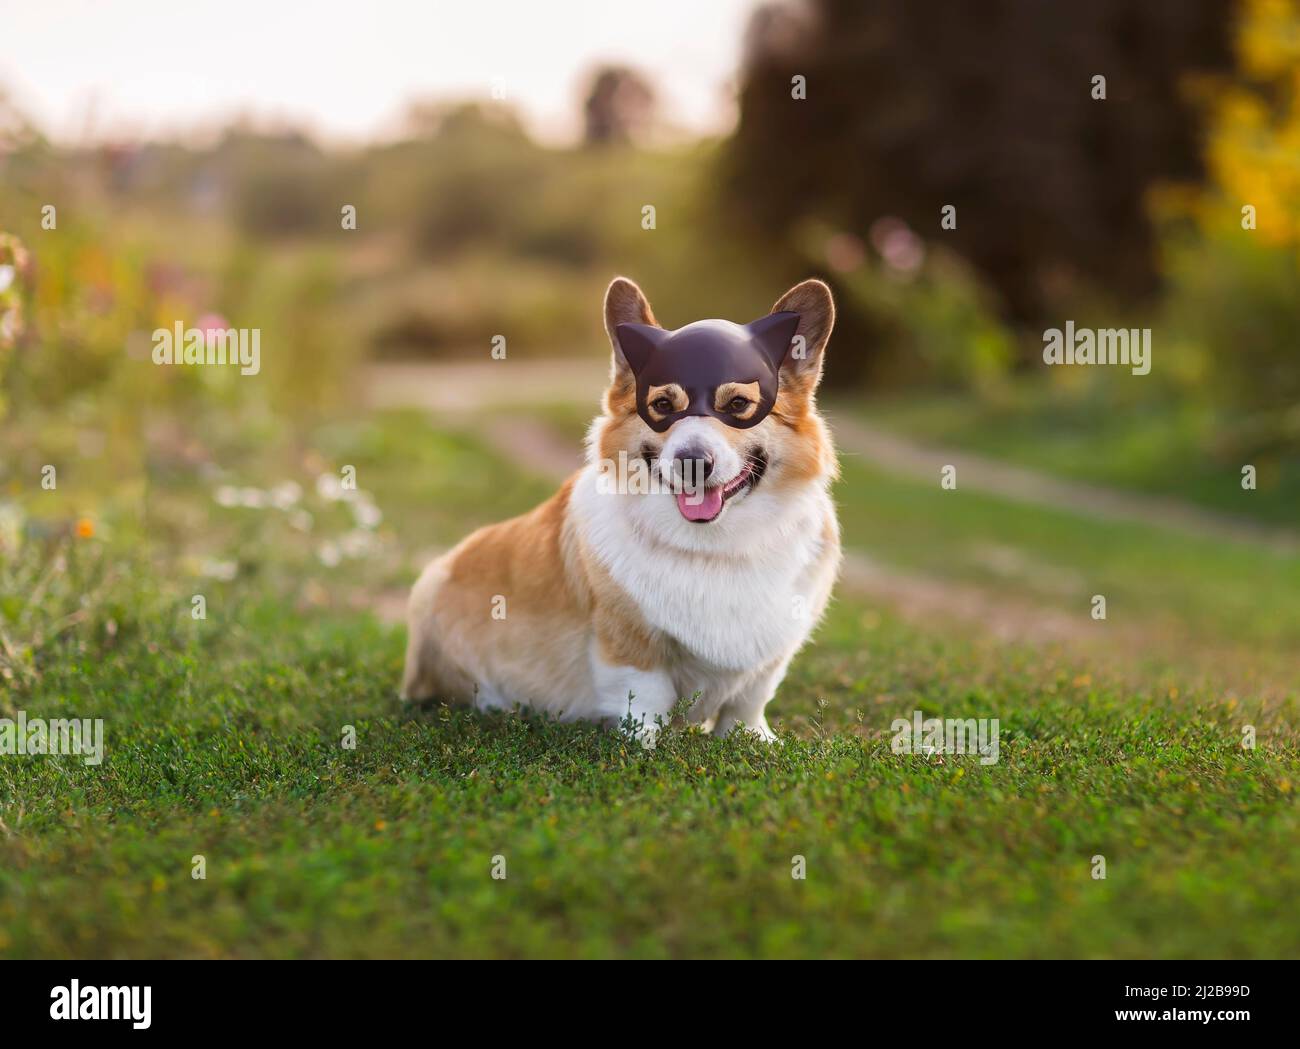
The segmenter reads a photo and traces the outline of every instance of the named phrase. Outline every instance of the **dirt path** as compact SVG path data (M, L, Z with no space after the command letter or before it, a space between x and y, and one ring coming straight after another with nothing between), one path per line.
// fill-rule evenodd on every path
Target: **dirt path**
M861 455L873 464L888 471L937 484L942 466L954 465L959 486L994 494L1011 500L1065 510L1076 515L1177 530L1191 535L1259 545L1290 555L1300 553L1300 534L1191 505L1176 499L1127 492L1075 480L1065 480L1025 468L958 450L924 446L841 413L829 412L836 442L841 452Z
M560 481L566 478L583 464L584 458L582 447L556 433L554 428L537 419L522 416L493 418L480 432L495 451L538 474Z
M483 408L515 405L536 407L541 404L591 404L594 411L608 379L607 363L597 359L528 360L513 359L467 363L436 362L424 363L374 363L364 367L361 378L365 402L375 407L423 407L433 411L448 413L473 412Z

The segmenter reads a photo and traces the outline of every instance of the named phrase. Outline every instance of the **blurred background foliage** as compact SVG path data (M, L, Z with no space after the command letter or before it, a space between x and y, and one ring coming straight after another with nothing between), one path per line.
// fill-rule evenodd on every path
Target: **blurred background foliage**
M1294 341L1300 322L1300 4L1292 0L1047 5L1021 0L980 8L921 0L762 6L753 14L738 80L739 123L728 137L664 145L657 140L654 72L613 65L594 70L580 107L586 140L565 149L535 143L506 102L413 102L400 139L359 149L326 148L304 134L233 126L213 138L74 147L52 145L10 102L0 104L0 380L6 447L0 484L15 484L61 449L76 470L96 451L105 477L153 455L183 459L195 453L181 438L145 453L139 435L212 416L215 431L275 426L292 436L352 403L357 368L372 360L487 360L493 335L506 335L511 357L604 357L600 293L615 272L640 280L666 326L706 316L752 319L792 281L819 274L835 286L841 317L827 375L831 394L844 398L956 397L976 419L1067 399L1096 416L1174 406L1180 453L1240 462L1242 455L1272 457L1271 483L1293 471L1300 432ZM208 317L262 330L263 375L254 382L218 370L148 367L151 330ZM1141 380L1120 369L1046 369L1041 362L1042 330L1069 320L1096 327L1153 326L1154 370ZM57 203L57 232L41 228L43 204ZM956 229L940 228L942 205L956 206ZM1091 77L1106 74L1106 100L1092 98ZM794 75L806 77L808 99L791 98ZM1258 228L1243 229L1242 206L1255 208ZM341 225L343 206L356 207L357 229ZM643 206L655 206L655 228L642 228Z

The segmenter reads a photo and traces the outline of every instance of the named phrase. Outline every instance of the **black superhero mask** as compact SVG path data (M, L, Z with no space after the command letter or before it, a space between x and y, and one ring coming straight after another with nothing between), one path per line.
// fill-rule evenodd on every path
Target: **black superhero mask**
M615 329L620 348L636 379L638 415L656 432L663 432L679 419L689 416L711 416L736 428L750 428L764 419L776 402L780 369L794 337L800 315L793 312L775 312L746 325L716 319L702 320L672 331L639 323L621 323ZM746 389L736 392L746 397L756 383L758 398L752 411L747 407L736 413L716 405L717 390L731 383ZM668 396L674 410L666 412L650 408L663 396ZM663 392L674 385L681 393L675 391Z

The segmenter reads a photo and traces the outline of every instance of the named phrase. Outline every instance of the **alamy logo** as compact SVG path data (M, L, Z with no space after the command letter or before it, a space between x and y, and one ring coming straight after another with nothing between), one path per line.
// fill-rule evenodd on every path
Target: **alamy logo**
M58 755L83 756L86 765L100 765L104 755L104 719L28 719L25 710L18 710L16 719L0 718L0 756L17 755Z
M1000 747L1000 734L999 719L974 718L958 719L924 718L921 710L914 710L911 721L899 717L891 723L891 731L895 734L890 748L894 754L946 754L961 755L978 753L981 765L997 764Z
M1044 331L1043 361L1049 365L1069 365L1114 364L1131 366L1133 375L1148 375L1151 367L1151 329L1105 329L1075 328L1074 321L1068 320L1064 329L1051 328Z
M627 451L619 451L617 459L601 459L598 465L596 487L599 494L685 494L687 504L700 505L705 497L704 475L696 460L685 460L667 479L657 467L640 458L629 458Z
M152 334L153 347L152 359L155 364L216 365L239 365L241 375L257 375L260 370L260 329L238 329L215 326L184 328L182 321L175 321L174 329L158 328Z
M57 986L51 989L50 1017L55 1020L131 1020L134 1029L149 1029L151 1022L151 987L109 987L83 986L74 978L69 987Z

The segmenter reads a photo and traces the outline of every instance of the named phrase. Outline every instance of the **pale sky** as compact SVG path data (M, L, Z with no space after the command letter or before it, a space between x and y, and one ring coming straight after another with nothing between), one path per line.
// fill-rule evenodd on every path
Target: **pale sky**
M757 0L457 0L362 0L295 3L255 0L0 0L0 86L46 133L63 142L89 137L158 137L241 113L301 124L323 138L353 141L392 134L408 100L417 97L488 97L497 78L536 136L555 143L575 138L583 77L600 61L629 63L648 75L659 93L662 117L692 132L724 131L734 118L731 99L743 31Z

